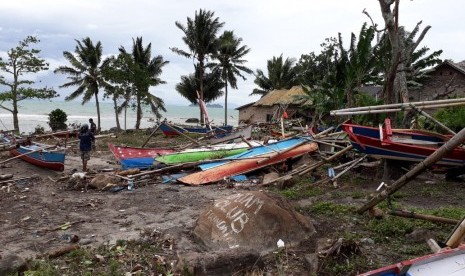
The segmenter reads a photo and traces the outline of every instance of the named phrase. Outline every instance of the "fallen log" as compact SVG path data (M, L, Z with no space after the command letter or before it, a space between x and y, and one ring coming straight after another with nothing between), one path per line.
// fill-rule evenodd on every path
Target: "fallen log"
M389 215L399 216L402 217L420 219L435 222L449 224L453 224L455 225L461 221L458 220L441 217L439 217L431 215L417 214L413 212L409 212L401 210L393 210L388 212Z
M61 248L55 249L46 254L47 257L50 258L56 258L61 256L67 253L71 252L80 248L80 245L76 244L72 245L69 245Z

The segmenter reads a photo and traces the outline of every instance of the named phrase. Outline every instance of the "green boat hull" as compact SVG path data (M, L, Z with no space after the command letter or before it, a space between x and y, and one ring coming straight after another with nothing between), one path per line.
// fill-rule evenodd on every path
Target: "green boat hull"
M161 163L168 164L168 165L175 164L183 163L200 161L204 160L219 159L238 154L245 152L249 148L239 148L235 149L230 149L218 150L204 151L186 152L182 152L164 155L155 158L155 160Z

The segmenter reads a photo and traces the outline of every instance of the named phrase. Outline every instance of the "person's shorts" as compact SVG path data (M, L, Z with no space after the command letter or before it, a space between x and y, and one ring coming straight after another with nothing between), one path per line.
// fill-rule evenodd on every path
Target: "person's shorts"
M90 160L90 151L81 151L81 159L84 160Z

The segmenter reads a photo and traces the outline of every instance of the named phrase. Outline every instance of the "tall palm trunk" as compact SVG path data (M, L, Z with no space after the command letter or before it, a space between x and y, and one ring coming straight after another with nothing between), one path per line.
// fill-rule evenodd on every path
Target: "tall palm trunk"
M135 128L138 130L140 128L140 124L142 116L142 112L140 100L140 96L138 94L137 98L137 102L136 115L136 124Z
M102 131L101 130L101 123L100 110L98 97L98 93L95 93L96 106L97 110L97 121L98 119L97 128L98 132Z
M226 79L225 84L225 104L224 106L225 110L225 114L224 125L227 125L227 116L228 104L227 106L228 100L227 101L228 95L228 83Z
M203 56L201 57L199 56L200 61L199 62L199 69L200 77L199 75L200 85L199 98L202 102L204 93L203 85L204 71L204 67ZM199 103L200 115L200 122L202 126L205 124L205 117L202 109Z

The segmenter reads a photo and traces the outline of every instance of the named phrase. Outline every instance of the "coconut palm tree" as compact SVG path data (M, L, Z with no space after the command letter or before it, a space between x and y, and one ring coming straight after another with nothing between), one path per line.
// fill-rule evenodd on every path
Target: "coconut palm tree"
M135 128L139 129L143 113L142 108L143 104L150 106L152 113L158 118L162 117L160 110L166 112L164 101L160 98L150 93L148 89L152 86L167 83L158 77L161 75L163 66L164 66L170 62L165 61L161 55L152 58L151 53L151 42L144 49L142 37L137 37L135 41L133 38L133 44L131 56L134 64L131 74L134 89L136 105L136 124ZM120 47L120 52L124 54L128 53L124 47Z
M221 73L218 69L210 73L205 74L203 83L204 87L204 97L203 102L207 103L215 100L223 95L223 91L220 90L225 86L222 80ZM181 96L185 98L190 102L196 104L198 99L197 96L196 91L199 91L200 83L200 79L193 74L181 77L181 82L177 84L175 89ZM200 70L196 70L197 72Z
M89 101L94 97L96 103L98 123L98 130L101 130L100 110L98 97L99 89L107 85L103 77L102 71L108 66L109 60L102 61L102 46L99 40L95 45L89 37L81 40L75 40L77 44L74 54L65 50L63 53L64 57L70 64L70 66L60 66L53 71L56 73L60 73L67 74L70 81L60 86L62 88L77 86L77 89L65 98L66 101L70 101L82 95L82 103L83 105Z
M240 46L243 38L237 38L232 31L225 31L219 38L219 46L216 58L219 62L213 65L214 70L219 70L221 73L221 77L225 85L225 115L224 124L227 125L228 91L228 82L232 89L237 89L237 77L241 77L244 81L246 78L240 73L243 72L250 74L254 71L242 65L247 61L242 58L249 53L250 49L246 45Z
M205 70L208 59L212 57L216 53L218 46L217 34L223 26L225 22L220 22L218 17L215 17L213 12L200 9L198 12L196 10L194 19L187 17L187 25L184 25L176 20L176 25L184 34L182 40L188 46L188 51L183 50L175 47L169 48L175 53L185 57L194 59L196 61L195 66L199 71L199 81L200 85L199 90L199 94L200 100L204 100L204 84ZM200 108L201 122L204 123L203 118L204 118L202 110Z
M254 82L260 88L255 88L250 95L261 95L262 97L272 90L279 89L289 89L294 85L298 84L297 74L294 66L295 60L291 58L286 58L284 61L282 55L278 57L274 57L270 60L267 61L267 67L268 73L267 77L261 69L257 69Z

